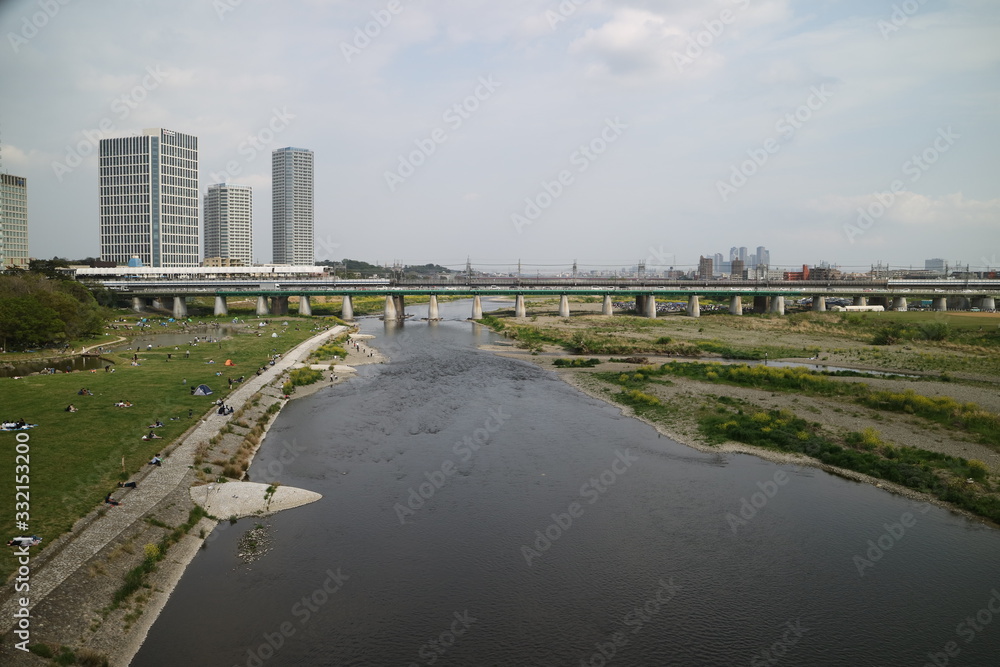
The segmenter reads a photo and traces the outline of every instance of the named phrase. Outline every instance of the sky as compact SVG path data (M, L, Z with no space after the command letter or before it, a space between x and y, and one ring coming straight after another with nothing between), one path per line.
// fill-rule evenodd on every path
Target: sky
M740 246L767 246L774 266L792 267L824 261L856 271L878 263L920 267L930 257L982 267L1000 267L1000 182L995 158L1000 151L1000 3L992 0L367 0L100 0L4 0L0 2L0 139L3 171L28 178L30 253L37 258L99 255L97 142L160 126L199 137L201 191L222 180L254 187L254 257L271 262L271 150L291 145L314 150L316 258L425 264L505 270L521 261L526 272L552 267L613 268L646 262L647 270L697 266L698 257Z

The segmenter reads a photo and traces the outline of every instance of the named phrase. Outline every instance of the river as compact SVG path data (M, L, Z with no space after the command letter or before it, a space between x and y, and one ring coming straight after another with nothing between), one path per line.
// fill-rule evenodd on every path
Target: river
M392 327L370 318L360 325L392 359L387 365L362 367L357 378L291 403L281 412L249 471L252 481L278 481L324 494L320 502L268 518L221 525L193 561L133 662L133 666L440 665L880 665L997 665L1000 643L1000 533L953 514L810 468L774 464L752 456L703 454L659 436L653 428L573 389L545 370L475 349L498 337L467 321L468 302L442 304L439 324L414 320ZM237 556L239 538L258 523L266 525L272 543L263 558L245 565Z

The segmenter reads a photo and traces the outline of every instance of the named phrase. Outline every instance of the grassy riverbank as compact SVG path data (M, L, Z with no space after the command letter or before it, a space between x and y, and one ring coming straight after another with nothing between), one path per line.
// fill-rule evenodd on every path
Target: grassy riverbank
M256 370L267 363L273 354L283 353L316 333L315 327L322 321L283 317L262 328L252 322L237 335L220 343L174 346L138 352L140 366L131 366L132 352L107 356L115 372L80 372L30 376L20 379L0 379L0 398L5 420L22 418L39 426L26 432L30 438L30 515L28 531L17 529L12 512L0 517L1 534L38 534L49 543L97 505L112 488L145 466L152 455L196 423L218 398L225 400L230 390L228 380L254 376ZM0 433L0 443L7 442L5 464L13 472L15 433ZM6 578L15 566L9 551L0 554L0 576ZM191 396L191 389L205 383L216 393L207 397ZM165 426L152 430L163 439L145 441L141 439L159 419ZM8 494L13 497L14 476L8 475ZM145 333L176 331L176 324L169 329L157 327ZM113 406L117 401L130 401L134 407L122 408ZM73 414L64 410L71 403L79 410ZM93 396L76 393L85 386ZM224 366L227 359L236 365Z

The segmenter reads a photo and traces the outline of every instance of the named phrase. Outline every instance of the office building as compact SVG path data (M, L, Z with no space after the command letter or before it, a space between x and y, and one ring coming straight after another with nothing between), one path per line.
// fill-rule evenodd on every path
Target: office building
M925 270L938 274L943 275L947 273L947 261L939 258L925 260Z
M210 185L204 198L204 254L206 266L250 266L253 261L252 234L252 190L250 186L225 183ZM210 263L217 260L228 260L228 262Z
M746 268L744 262L738 259L734 259L731 263L731 268L730 272L732 278L736 279L740 279L744 277L745 269Z
M312 151L300 148L286 147L272 152L272 214L273 260L274 264L301 265L313 265L315 261L314 222L314 155Z
M755 260L756 258L755 266L770 266L770 254L768 250L763 246L758 246L756 249Z
M199 264L199 220L198 141L196 137L160 128L144 130L141 135L100 140L99 152L101 260L124 264L136 256L146 267L191 267Z
M27 269L29 260L28 249L28 227L26 178L7 174L0 174L0 269L15 268Z
M700 256L697 277L700 279L710 279L713 275L713 258Z

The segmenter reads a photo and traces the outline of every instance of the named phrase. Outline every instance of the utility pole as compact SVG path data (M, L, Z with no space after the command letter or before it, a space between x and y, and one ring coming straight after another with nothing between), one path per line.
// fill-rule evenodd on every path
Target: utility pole
M574 260L572 268L572 277L575 278L577 277L578 269L577 264L577 260Z

